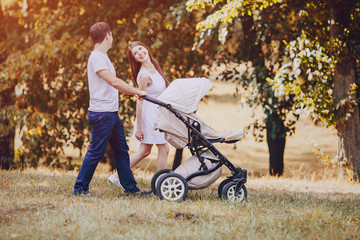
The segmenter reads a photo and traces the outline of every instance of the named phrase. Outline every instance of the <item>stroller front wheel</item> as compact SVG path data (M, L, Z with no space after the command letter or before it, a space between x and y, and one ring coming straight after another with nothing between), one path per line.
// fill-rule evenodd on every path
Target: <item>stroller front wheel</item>
M152 192L156 195L158 195L157 191L157 187L158 181L162 175L163 176L165 174L172 172L174 172L170 169L163 169L158 171L154 174L154 175L151 180L151 186Z
M188 191L188 186L187 182L184 177L176 173L170 173L163 175L159 180L157 186L157 192L160 198L161 199L165 199L171 201L180 201L185 199L187 195Z
M235 192L236 188L237 182L231 181L225 185L222 191L222 197L224 200L228 200L232 202L240 202L244 201L247 197L247 190L244 184L240 190L238 195L236 196Z

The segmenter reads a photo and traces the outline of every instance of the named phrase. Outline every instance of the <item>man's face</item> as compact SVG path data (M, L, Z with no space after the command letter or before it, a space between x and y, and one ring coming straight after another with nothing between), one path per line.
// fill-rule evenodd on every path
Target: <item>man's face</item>
M108 43L108 47L111 48L112 47L113 39L112 32L108 33L106 38L107 38Z

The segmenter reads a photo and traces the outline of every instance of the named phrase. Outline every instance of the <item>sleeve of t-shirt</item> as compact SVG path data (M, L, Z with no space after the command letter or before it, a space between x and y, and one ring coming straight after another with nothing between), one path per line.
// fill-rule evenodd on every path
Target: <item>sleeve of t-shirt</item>
M101 56L95 56L92 62L93 64L93 68L95 73L96 73L101 70L109 69L110 71L110 69L107 63L106 59Z

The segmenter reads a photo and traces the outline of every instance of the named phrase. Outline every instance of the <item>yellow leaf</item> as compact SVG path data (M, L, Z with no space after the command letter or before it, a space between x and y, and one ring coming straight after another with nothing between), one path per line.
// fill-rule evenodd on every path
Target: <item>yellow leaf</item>
M83 8L81 8L79 12L80 17L81 16L85 13L85 9Z

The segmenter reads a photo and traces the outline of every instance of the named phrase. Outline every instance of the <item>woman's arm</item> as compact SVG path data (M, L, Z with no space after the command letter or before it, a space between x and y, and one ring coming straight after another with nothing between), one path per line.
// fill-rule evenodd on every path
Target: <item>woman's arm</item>
M142 116L143 99L138 99L136 106L137 126L137 133L136 131L135 136L138 140L142 141L144 136L143 134L142 127L142 120L141 122ZM142 75L139 80L138 85L139 83L139 90L141 91L145 91L147 87L151 85L152 82L149 76L147 75Z

